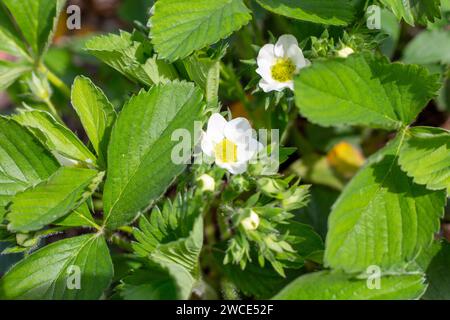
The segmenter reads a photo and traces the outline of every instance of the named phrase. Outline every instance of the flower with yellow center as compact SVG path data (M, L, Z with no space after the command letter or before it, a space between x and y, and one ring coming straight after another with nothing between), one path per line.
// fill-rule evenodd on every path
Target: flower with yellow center
M214 146L214 152L215 158L224 163L233 163L237 161L237 145L231 141L226 138L225 138Z
M263 89L264 92L277 91L281 91L286 88L293 90L294 86L294 76L299 73L300 69L304 68L310 64L309 60L305 59L301 50L295 37L291 35L284 35L280 37L275 45L271 44L266 44L260 49L257 60L258 67L256 71L262 78L258 85Z
M206 132L203 133L201 141L201 147L204 154L213 158L218 166L227 170L233 174L239 174L245 172L248 166L248 162L262 149L262 145L255 139L253 131L247 119L243 118L238 118L228 121L218 113L214 113L209 119Z

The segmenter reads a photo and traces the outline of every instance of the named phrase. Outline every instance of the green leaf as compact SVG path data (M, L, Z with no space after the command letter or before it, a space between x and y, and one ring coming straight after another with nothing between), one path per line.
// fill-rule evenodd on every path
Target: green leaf
M446 198L445 192L428 190L423 186L415 184L400 168L397 162L398 154L403 141L404 133L392 143L378 152L358 174L352 179L334 205L329 218L329 229L326 241L325 260L326 265L335 269L343 270L349 273L364 272L368 266L375 265L386 271L403 271L410 262L414 260L421 251L426 250L431 244L435 233L438 232Z
M76 299L83 300L98 299L109 285L113 275L113 266L105 239L99 234L89 234L55 242L31 254L17 264L5 275L0 280L0 299L47 300L61 300ZM72 287L76 282L71 279L76 273L76 266L80 272L80 290Z
M132 242L133 249L139 256L148 257L153 261L174 263L182 266L191 273L194 274L197 267L199 254L203 244L203 219L201 215L200 206L195 204L195 201L179 195L173 204L170 200L166 201L161 211L158 207L153 209L149 220L143 215L139 221L139 228L134 229L133 234L138 242Z
M0 91L4 91L23 75L31 70L31 66L22 63L16 62L12 62L0 60Z
M221 247L215 248L214 253L214 260L217 265L217 267L221 269L226 277L228 279L241 291L247 296L251 297L255 297L259 299L268 299L274 295L291 281L300 275L299 271L290 269L286 269L286 277L283 277L275 271L271 265L266 263L262 268L258 262L256 257L247 263L244 270L237 264L229 263L223 266L223 261L225 256L222 252L226 247L226 245Z
M2 220L5 212L5 208L16 193L21 191L46 179L58 169L59 164L49 151L25 128L21 126L16 122L8 118L0 117L0 220Z
M186 165L174 163L171 154L178 141L172 141L172 133L176 130L186 129L193 137L194 121L198 120L202 110L202 96L200 90L191 84L175 82L164 85L153 86L148 92L142 91L127 102L118 118L112 132L110 145L108 151L108 163L107 178L104 190L104 198L105 222L108 228L113 229L130 222L141 212L164 193L175 177L183 171Z
M94 85L90 79L80 76L75 79L72 89L71 99L73 106L79 117L88 136L102 163L106 162L107 149L109 142L112 126L116 118L116 114L114 108L101 89Z
M450 33L448 30L434 29L436 30L423 31L410 42L407 45L403 53L403 61L406 63L411 63L422 64L422 65L438 63L446 64L450 64Z
M317 232L324 238L325 238L327 231L328 226L327 224L330 211L333 204L336 200L339 195L339 192L330 188L325 187L318 185L313 185L310 190L310 201L308 204L308 206L301 210L298 216L299 221L312 225Z
M24 190L28 187L27 183L14 178L9 176L3 172L0 171L0 222L3 221L3 218L6 212L6 207L14 195L19 192Z
M120 35L109 34L95 37L86 42L86 48L90 53L121 73L132 81L148 86L155 84L164 83L177 78L177 73L173 66L168 64L161 60L158 60L155 55L148 51L146 47L149 46L148 40L138 41L134 35L121 30Z
M139 269L131 275L124 278L121 285L119 287L119 291L122 298L126 300L183 300L188 299L191 293L193 280L191 275L187 271L187 270L176 264L171 264L166 267L162 266L156 265L143 269Z
M55 26L60 12L65 3L65 0L23 0L19 1L15 0L3 0L3 2L9 10L15 19L18 26L21 30L22 34L36 55L40 56L46 49L49 44L52 33Z
M41 229L44 226L66 215L73 210L80 206L95 190L103 178L103 174L95 170L78 168L62 167L46 181L15 195L9 208L9 212L6 218L11 222L8 226L9 230L25 232Z
M150 36L157 52L160 58L166 59L172 61L186 57L194 51L215 43L221 39L225 38L245 25L250 21L251 17L250 12L242 0L192 0L188 2L181 0L158 0L155 5L155 14L151 17L150 22L151 27Z
M403 171L413 178L415 183L426 185L428 189L435 190L446 189L448 194L450 194L450 132L444 129L429 127L415 127L408 130L406 138L399 155L399 163Z
M292 18L312 22L333 25L347 25L354 20L355 10L351 1L345 0L256 0L265 9L278 14Z
M417 257L415 261L418 267L418 269L424 272L427 270L432 260L441 249L442 245L440 241L435 239L432 243L432 244L428 249L421 252L420 253Z
M24 111L14 116L13 118L22 125L29 128L41 142L47 146L49 150L53 151L62 156L73 160L77 160L89 164L95 164L96 158L71 130L56 120L52 115L44 111L35 110L31 111Z
M390 130L399 128L412 122L427 103L431 99L436 95L440 87L438 76L429 74L425 68L415 65L406 65L398 63L390 63L384 58L368 54L355 54L346 59L339 58L317 61L309 67L302 70L295 81L295 99L300 112L312 122L325 126L345 124L350 125L361 125Z
M427 290L423 298L433 300L450 300L450 274L448 271L448 267L450 264L450 244L446 241L444 241L440 250L434 257L428 267L426 271L427 278L429 285Z
M218 95L220 75L220 61L211 59L206 57L199 57L191 56L182 61L187 73L192 81L193 81L200 87L204 90L206 101L209 104L213 105L217 105L218 101Z
M89 227L93 228L100 229L100 228L95 221L92 216L89 207L86 202L85 202L66 216L65 216L60 219L55 221L54 224L59 226L70 227Z
M380 45L381 53L392 59L394 55L398 45L400 38L401 29L401 25L393 13L387 9L383 8L381 11L381 15L380 18L382 22L380 31L388 36L384 39L383 39Z
M422 274L409 275L387 276L380 278L380 289L370 289L367 284L367 280L363 279L353 279L349 276L343 273L337 272L322 271L308 274L300 277L287 286L272 299L279 300L400 300L417 299L421 297L425 290L424 278Z
M319 251L324 251L324 244L322 238L315 232L311 226L297 222L293 221L288 224L282 225L281 224L279 230L283 233L288 233L289 237L296 237L296 242L289 241L293 248L302 258L306 259Z
M139 255L148 258L150 262L150 273L157 272L163 272L167 275L159 280L150 274L145 277L154 279L146 285L146 297L142 296L142 299L150 299L163 293L157 289L161 286L167 286L172 288L174 284L180 289L178 295L172 295L170 299L186 299L190 296L193 286L198 275L198 261L203 242L203 218L201 212L201 204L199 200L194 200L188 196L179 195L173 204L169 199L165 203L161 211L157 206L151 213L149 221L144 215L139 219L139 228L134 229L133 234L137 241L132 243L133 250Z
M8 53L15 56L20 56L27 57L28 55L27 50L25 46L9 16L7 11L4 6L0 2L0 51Z
M399 19L403 19L409 24L413 26L417 23L425 26L428 22L434 22L436 18L440 18L440 0L419 0L421 1L413 0L381 0L381 3L388 7L397 17Z

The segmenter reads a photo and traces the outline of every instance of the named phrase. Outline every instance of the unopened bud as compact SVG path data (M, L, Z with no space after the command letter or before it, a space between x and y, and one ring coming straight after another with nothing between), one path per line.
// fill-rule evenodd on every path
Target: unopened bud
M338 56L343 58L347 58L350 55L354 53L354 50L352 48L348 47L345 47L341 49L338 52Z
M213 192L215 189L215 182L214 178L207 174L203 174L196 180L200 182L202 192L203 191L208 191Z
M252 210L250 211L250 215L242 220L241 223L244 228L249 231L252 231L257 229L260 223L260 219L257 213Z

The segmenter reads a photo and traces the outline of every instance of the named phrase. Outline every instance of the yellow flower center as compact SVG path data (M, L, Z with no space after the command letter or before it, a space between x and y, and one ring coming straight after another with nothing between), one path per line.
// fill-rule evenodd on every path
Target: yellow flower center
M272 66L271 70L272 78L277 81L280 82L287 82L293 79L296 68L295 64L293 63L291 59L287 58L281 58L277 60L277 62Z
M220 142L215 145L214 150L215 158L224 163L232 163L237 161L237 145L231 141L225 138Z

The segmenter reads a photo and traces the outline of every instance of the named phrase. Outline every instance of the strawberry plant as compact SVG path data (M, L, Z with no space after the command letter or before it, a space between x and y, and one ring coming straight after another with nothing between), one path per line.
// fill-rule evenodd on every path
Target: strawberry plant
M0 299L292 299L450 299L450 279L445 269L450 263L447 198L450 191L449 72L450 4L448 0L401 1L397 0L190 0L124 1L124 17L133 6L136 20L117 32L57 38L69 25L67 3L62 0L0 0L0 90L7 94L10 108L0 112Z

